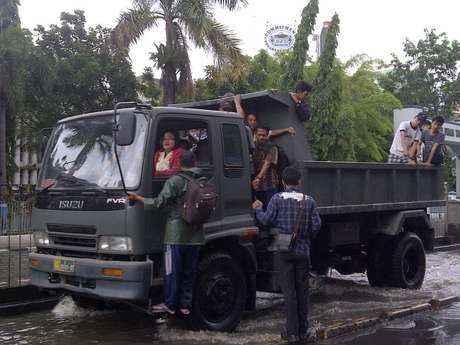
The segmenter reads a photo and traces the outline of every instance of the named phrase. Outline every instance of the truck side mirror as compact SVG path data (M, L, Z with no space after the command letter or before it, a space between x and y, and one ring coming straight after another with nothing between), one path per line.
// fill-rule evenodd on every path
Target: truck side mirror
M128 113L126 114L120 114L118 122L118 130L115 134L116 136L116 141L117 145L122 146L128 146L132 144L134 140L136 127L136 118L134 113Z

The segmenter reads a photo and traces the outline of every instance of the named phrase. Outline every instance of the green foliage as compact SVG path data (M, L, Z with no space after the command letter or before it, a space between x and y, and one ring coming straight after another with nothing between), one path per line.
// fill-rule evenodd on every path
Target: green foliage
M146 67L141 78L140 85L140 91L149 104L156 106L160 104L161 90L159 86L159 80L155 80L152 68Z
M401 107L401 103L395 96L388 92L381 89L377 83L383 72L379 72L378 61L371 60L364 56L353 58L342 66L343 72L342 78L343 84L342 106L340 112L341 115L349 119L352 124L352 129L350 133L351 145L350 153L352 153L350 159L358 161L385 161L393 135L392 115L393 109ZM345 73L350 69L356 70L353 74Z
M318 0L311 0L304 9L303 8L301 22L298 27L293 50L292 57L284 70L285 72L282 76L280 84L280 89L285 90L292 90L296 82L304 79L304 68L306 61L309 47L308 38L313 31L316 19L319 9L318 4Z
M311 98L311 109L313 116L310 129L312 146L318 160L346 160L350 158L350 149L349 140L346 140L346 135L350 133L349 121L344 116L339 116L341 107L342 87L342 80L340 70L335 61L337 42L337 38L339 31L339 19L336 13L332 19L326 38L324 51L319 60L318 72L314 81L315 89Z
M150 56L156 66L162 70L163 104L175 103L177 93L186 99L192 95L193 84L188 53L188 40L198 47L210 51L216 56L219 67L229 63L239 62L241 55L239 47L239 41L234 34L223 25L216 21L213 14L215 3L229 10L235 10L239 4L245 5L247 0L180 0L176 1L166 0L134 0L132 8L121 14L119 21L114 31L113 38L119 48L126 52L130 44L136 42L145 31L157 26L160 22L164 22L165 26L166 39L164 43L156 45L156 51Z
M26 137L36 137L42 128L53 126L55 122L61 118L77 114L112 108L114 101L125 101L137 99L138 84L132 71L129 59L118 51L111 41L111 30L100 26L86 30L85 26L86 22L83 11L75 11L74 14L66 13L61 13L61 25L53 25L47 30L40 26L36 28L37 35L36 44L27 62L27 76L25 84L25 110L22 115L20 127Z
M425 29L425 37L416 43L406 39L404 45L405 61L400 60L394 54L392 64L393 69L381 81L381 86L393 93L406 105L420 105L428 108L432 115L440 114L449 117L454 109L460 104L460 75L458 70L460 58L460 43L455 40L450 42L445 33L437 34L434 29L430 30Z
M218 68L215 66L207 66L205 70L206 74L206 78L196 80L194 88L194 100L203 100L216 98L230 91L235 94L253 92L268 89L275 89L279 83L282 71L282 67L281 62L285 60L285 56L281 54L274 56L269 55L266 50L260 50L258 54L253 57L243 57L238 65L228 65Z
M12 154L15 142L15 125L16 117L22 108L24 76L25 74L24 65L24 61L28 53L30 46L30 38L27 31L23 31L20 27L20 22L18 12L19 1L15 0L4 0L0 2L0 199L6 182L11 180L11 174L14 164L12 158Z

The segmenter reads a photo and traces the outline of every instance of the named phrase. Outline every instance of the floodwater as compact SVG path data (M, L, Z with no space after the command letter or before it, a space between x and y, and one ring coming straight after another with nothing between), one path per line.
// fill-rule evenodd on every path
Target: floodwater
M52 310L7 317L0 317L0 345L32 344L64 344L68 345L85 344L109 345L128 344L182 344L187 345L220 344L225 345L250 344L271 344L279 342L279 331L284 321L281 305L282 301L281 296L272 294L258 294L257 311L246 314L237 330L230 334L201 331L191 331L178 322L170 322L159 325L152 319L141 314L126 310L113 310L97 311L77 308L70 298L66 297ZM422 289L416 291L384 288L369 288L365 275L340 276L337 272L331 273L332 281L318 285L311 297L311 306L310 317L312 329L340 321L370 315L375 315L385 309L406 306L415 302L427 300L431 298L452 295L460 295L460 251L427 255L427 272L425 282ZM434 313L410 318L346 337L331 340L326 344L366 344L419 345L432 344L441 345L460 344L460 304L454 304L450 308Z

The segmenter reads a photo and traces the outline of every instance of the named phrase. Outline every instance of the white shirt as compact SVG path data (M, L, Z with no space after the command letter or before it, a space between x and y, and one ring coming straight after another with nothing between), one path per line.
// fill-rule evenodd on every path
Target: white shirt
M165 151L162 152L160 152L158 160L155 167L156 171L165 171L169 169L170 167L170 163L172 156L172 151L170 151L167 155Z
M413 128L410 121L404 121L400 123L400 124L396 132L390 149L390 153L400 156L404 155L404 149L408 149L413 142L419 140L421 132L418 128ZM404 133L404 142L401 141L401 131L405 132Z

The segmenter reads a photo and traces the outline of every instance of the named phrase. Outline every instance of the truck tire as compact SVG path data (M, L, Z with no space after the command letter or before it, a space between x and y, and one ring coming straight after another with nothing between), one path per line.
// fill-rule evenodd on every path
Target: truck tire
M408 289L417 289L422 286L425 274L426 264L426 258L423 244L420 238L413 232L407 232L398 238L395 243L395 248L392 254L391 261L392 286Z
M247 286L245 274L237 263L230 255L223 253L214 253L204 257L198 265L197 276L195 281L193 303L193 315L192 320L198 328L215 331L232 332L238 325L245 307Z
M389 254L387 255L388 240L385 236L381 235L377 235L375 239L372 242L369 248L367 268L366 272L369 283L372 287L381 287L389 284L387 271L388 271Z

